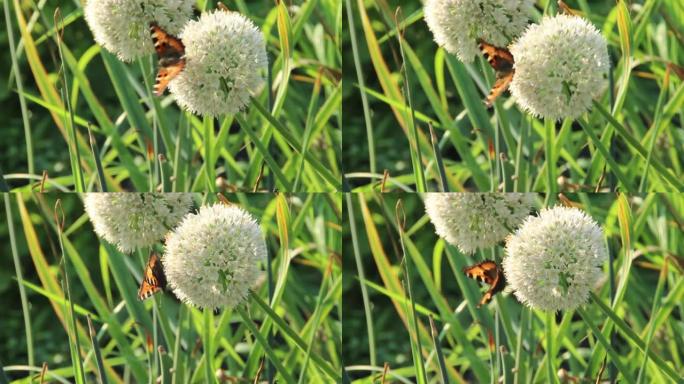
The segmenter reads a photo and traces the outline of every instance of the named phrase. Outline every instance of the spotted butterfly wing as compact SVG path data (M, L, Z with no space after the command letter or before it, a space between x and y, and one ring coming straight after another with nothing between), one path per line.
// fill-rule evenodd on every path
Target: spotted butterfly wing
M159 68L154 87L154 92L156 96L161 96L171 80L179 74L185 68L185 47L181 40L163 30L160 26L155 23L150 23L150 30L154 45L158 58Z
M477 307L487 304L493 297L497 293L503 290L506 284L505 277L502 270L494 261L488 260L472 266L466 267L463 270L467 277L478 280L491 286L488 291L484 294Z
M508 49L494 46L482 40L478 40L479 48L489 63L496 72L496 80L489 94L485 100L486 107L491 107L495 99L508 89L514 75L514 59L511 53Z
M144 300L150 297L154 294L164 289L166 285L166 278L162 266L161 261L157 253L151 252L150 256L144 272L142 281L138 293L139 300Z

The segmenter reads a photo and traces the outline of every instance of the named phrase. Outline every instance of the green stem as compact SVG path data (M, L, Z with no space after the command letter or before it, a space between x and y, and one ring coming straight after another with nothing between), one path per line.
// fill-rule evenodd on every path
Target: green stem
M360 285L366 321L369 347L370 365L372 366L376 366L377 362L374 331L372 313L368 293L365 282L365 274L358 241L358 237L351 194L346 192L345 196L351 234L352 240L352 247L354 254Z
M363 70L358 51L358 46L352 8L350 0L346 0L346 10L348 22L350 39L352 47L352 51L353 57L362 104L362 108L364 113L364 118L366 129L367 142L369 154L369 163L370 173L376 173L376 166L375 149L373 131L372 120L370 114L370 109L365 91L365 84Z
M4 10L7 30L10 50L10 54L12 62L12 67L15 77L22 116L27 153L28 173L33 175L35 172L33 154L32 136L28 116L28 111L24 94L24 89L18 62L16 50L14 42L13 30L10 17L9 0L5 0L4 3Z
M553 201L557 192L557 187L554 151L555 131L555 122L549 119L545 119L545 152L546 160L547 182L547 198L550 205Z
M5 193L3 195L5 204L10 242L15 269L22 307L27 344L28 364L30 367L35 365L33 346L32 331L30 319L29 306L23 282L23 277L16 242L16 238L14 230L14 226L11 208L10 195L11 194Z
M215 376L214 371L212 365L212 348L211 343L212 339L213 319L213 312L211 308L204 308L203 313L203 337L205 364L205 383L215 383Z
M547 312L546 315L545 329L546 335L546 349L547 371L548 379L547 377L547 382L552 383L556 383L556 377L554 367L552 347L553 345L553 334L554 314L553 312Z
M255 337L258 343L260 343L266 354L268 359L273 363L285 383L292 384L296 382L286 369L282 365L279 358L277 357L265 338L256 327L244 308L238 305L235 309L242 318L243 319L243 323ZM253 293L252 297L257 297Z

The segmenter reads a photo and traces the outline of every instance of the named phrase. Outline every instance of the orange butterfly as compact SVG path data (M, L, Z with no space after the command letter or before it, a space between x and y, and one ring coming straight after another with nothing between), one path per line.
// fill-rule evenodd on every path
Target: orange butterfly
M184 55L185 53L185 47L181 40L163 30L160 26L155 23L150 23L150 29L155 49L159 59L159 69L154 87L154 92L156 96L161 96L166 88L169 82L183 70L186 64Z
M144 300L150 297L154 294L164 289L166 285L166 279L159 256L156 252L152 252L149 258L138 293L139 300Z
M494 46L480 39L478 39L479 48L489 63L496 72L496 79L491 91L485 100L485 104L488 108L491 107L495 99L508 89L514 75L514 59L511 53L508 49Z
M503 290L506 284L505 277L502 270L494 261L488 260L472 266L466 267L463 270L467 277L478 280L491 286L489 289L483 296L478 305L478 308L488 303L493 297L497 293Z

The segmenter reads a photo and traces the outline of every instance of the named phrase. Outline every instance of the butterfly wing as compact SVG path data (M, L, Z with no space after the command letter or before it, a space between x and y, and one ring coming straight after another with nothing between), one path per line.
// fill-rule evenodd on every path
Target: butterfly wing
M512 69L514 63L514 59L510 51L505 48L497 47L482 40L478 40L478 46L490 65L497 71L508 71Z
M150 30L156 52L160 60L164 58L175 57L179 58L184 55L185 47L180 39L168 33L155 23L150 23Z
M156 80L154 87L154 94L157 96L161 96L168 85L168 83L182 71L185 65L184 59L176 64L170 66L164 67L160 67L157 75Z
M486 98L484 102L488 108L492 106L494 101L502 94L507 90L513 78L514 74L514 70L512 69L507 72L497 72L497 76L494 84L489 94Z
M496 72L496 80L489 94L485 100L486 107L491 107L495 99L507 90L513 78L514 72L514 59L510 51L505 48L497 47L482 40L478 40L479 48L489 63Z
M149 258L138 293L139 300L144 300L150 297L164 288L166 284L166 279L163 270L161 262L157 253L152 252Z
M463 270L467 277L480 281L489 285L493 284L497 276L496 269L497 271L498 267L495 262L490 260L485 261L472 266L466 267Z
M484 294L477 307L487 304L493 297L497 293L503 290L506 284L505 278L501 269L494 261L489 260L464 268L463 271L468 277L490 285L489 290Z
M156 52L158 56L160 68L156 77L156 81L154 87L154 93L158 96L162 95L169 82L183 70L185 66L185 47L181 40L165 31L155 23L150 23L150 30Z
M478 308L489 303L492 299L494 295L500 292L505 288L506 282L505 277L503 273L500 268L497 268L497 272L496 277L490 287L485 293L478 304Z

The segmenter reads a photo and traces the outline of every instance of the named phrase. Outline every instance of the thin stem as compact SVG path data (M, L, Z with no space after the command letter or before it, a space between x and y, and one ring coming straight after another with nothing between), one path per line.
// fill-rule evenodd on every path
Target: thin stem
M555 135L555 122L549 119L545 119L545 144L546 167L547 175L547 200L548 204L552 204L555 199L555 196L557 192L557 187L556 176L554 147Z
M26 143L28 170L29 175L35 173L33 154L32 136L28 116L28 111L24 94L23 84L17 57L14 41L13 30L11 20L9 15L10 13L9 5L10 1L7 0L3 2L4 4L4 10L7 30L10 50L10 54L12 61L12 69L14 73L16 82L18 95L20 104L20 108L22 112L22 118Z
M556 382L556 377L554 369L553 356L552 350L553 348L553 335L554 313L552 312L547 312L546 315L545 329L546 335L546 349L547 371L548 379L547 377L547 382L554 383Z
M213 310L210 308L204 308L203 313L204 314L203 319L203 345L205 361L205 383L215 383L215 376L214 371L212 365L212 346L211 346L213 322Z
M27 344L28 364L30 367L35 365L33 346L32 331L30 319L29 306L23 282L23 277L16 242L16 238L14 230L14 226L11 208L10 195L11 194L5 193L3 194L6 211L8 228L11 248L13 258L22 307Z
M349 220L350 229L352 240L352 245L358 273L364 308L369 345L370 366L376 366L377 364L375 341L372 313L370 306L369 298L365 282L365 275L358 241L358 237L355 220L352 199L350 193L345 193L346 204Z
M370 114L370 110L365 90L366 89L363 75L363 71L358 51L358 45L357 41L352 8L351 1L349 0L345 0L349 32L352 48L352 52L362 104L362 108L364 113L364 118L366 129L367 142L369 154L369 163L370 173L376 173L376 165L375 150L372 121Z

